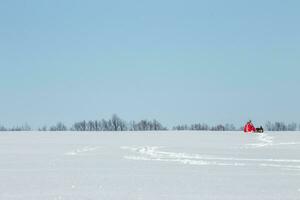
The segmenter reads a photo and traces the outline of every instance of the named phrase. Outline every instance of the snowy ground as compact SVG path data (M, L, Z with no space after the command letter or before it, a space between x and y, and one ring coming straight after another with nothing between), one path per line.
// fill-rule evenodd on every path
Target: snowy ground
M282 199L287 200L300 199L300 132L269 133L248 135L241 132L199 132L119 133L31 133L0 133L0 199L7 200L125 200L192 200L206 199L213 200L228 200L241 199L254 200Z

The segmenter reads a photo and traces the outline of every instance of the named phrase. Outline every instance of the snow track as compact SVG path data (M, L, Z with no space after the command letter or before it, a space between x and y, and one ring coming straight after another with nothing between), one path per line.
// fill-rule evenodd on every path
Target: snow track
M99 149L101 147L93 146L84 146L86 147L79 148L65 153L65 155L73 156L87 154L85 153L92 152L93 152Z
M248 144L247 144L246 148L257 148L266 147L274 145L273 141L273 137L268 135L269 134L263 133L258 133L260 134L256 134L258 135L257 139L259 142L260 143Z
M227 166L248 166L265 167L269 167L285 169L291 169L300 170L300 160L296 159L261 159L247 158L225 157L203 154L191 154L183 152L176 152L162 151L162 147L153 146L135 147L125 146L120 148L124 150L129 150L134 155L127 155L123 157L126 159L133 160L156 161L171 162L175 162L183 164L194 165L204 165Z
M248 144L244 147L247 149L248 148L257 148L268 147L275 146L292 145L300 145L300 143L298 142L277 142L279 143L274 142L274 137L273 137L266 133L260 133L255 135L257 135L257 137L258 143Z

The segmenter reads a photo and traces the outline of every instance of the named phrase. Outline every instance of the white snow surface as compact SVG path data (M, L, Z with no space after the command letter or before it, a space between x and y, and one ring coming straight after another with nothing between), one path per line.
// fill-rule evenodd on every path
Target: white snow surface
M8 132L0 134L0 200L170 200L236 200L240 199L251 200L300 200L300 132L268 132L261 134L245 134L241 132L211 132L168 131L164 132L88 132Z

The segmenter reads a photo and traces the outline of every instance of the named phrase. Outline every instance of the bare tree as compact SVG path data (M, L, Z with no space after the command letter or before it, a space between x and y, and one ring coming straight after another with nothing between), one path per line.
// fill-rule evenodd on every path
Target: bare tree
M293 123L288 124L287 129L289 131L296 131L297 129L297 124L293 122Z
M265 125L265 129L269 131L273 131L272 130L273 127L271 122L269 121L267 121Z
M0 131L7 131L7 127L6 129L5 127L1 125L0 127Z
M43 127L38 129L38 131L47 131L47 129L48 131L47 126L43 126Z
M67 127L61 122L59 122L55 125L50 127L50 131L67 131Z

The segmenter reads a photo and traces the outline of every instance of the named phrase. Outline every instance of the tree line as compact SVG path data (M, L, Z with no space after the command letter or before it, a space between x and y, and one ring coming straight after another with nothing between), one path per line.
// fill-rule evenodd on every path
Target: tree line
M265 124L265 129L269 131L295 131L300 130L300 123L297 127L297 124L293 122L294 123L289 123L287 124L283 122L275 122L273 123L269 121Z
M56 124L49 127L45 126L38 128L38 131L164 131L169 129L157 120L150 120L130 121L128 122L120 118L118 115L114 114L110 119L94 120L83 121L75 122L72 126L68 127L64 123L60 122ZM172 127L171 130L181 131L185 130L196 131L239 131L243 130L243 127L236 128L233 124L219 124L211 126L205 123L195 123L189 125L185 124ZM295 123L273 122L268 121L263 128L268 131L295 131L300 130L300 124L298 125ZM0 131L29 131L34 130L28 125L26 124L21 126L15 126L11 128L7 128L0 125Z
M114 115L111 117L112 118L107 120L103 119L99 121L95 120L85 121L76 122L69 130L74 131L158 131L167 130L167 128L161 124L161 123L154 119L155 120L142 120L137 122L133 121L127 122L116 115ZM60 124L59 123L56 127L58 128Z
M242 128L238 129L232 124L224 124L226 125L220 124L212 126L207 125L209 124L201 123L194 123L196 124L186 125L188 124L182 125L178 125L173 127L172 129L175 130L180 130L203 131L234 131L243 130L241 129Z
M158 121L156 120L150 120L130 121L128 122L122 119L118 115L114 115L109 119L95 120L91 120L85 121L87 120L76 122L70 127L66 126L63 122L59 122L56 124L49 127L45 126L38 128L38 131L158 131L169 130ZM0 126L0 131L31 131L31 128L28 124L23 126L18 126L11 128L7 128L3 126Z
M174 125L173 130L193 130L204 131L202 130L209 131L243 131L244 127L242 127L244 126L237 128L232 124L224 124L226 125L221 124L213 126L210 126L204 123L195 123L197 124L187 125L181 125L175 126ZM300 123L298 126L296 123L292 122L293 123L276 122L272 122L268 121L263 128L267 131L300 131Z

